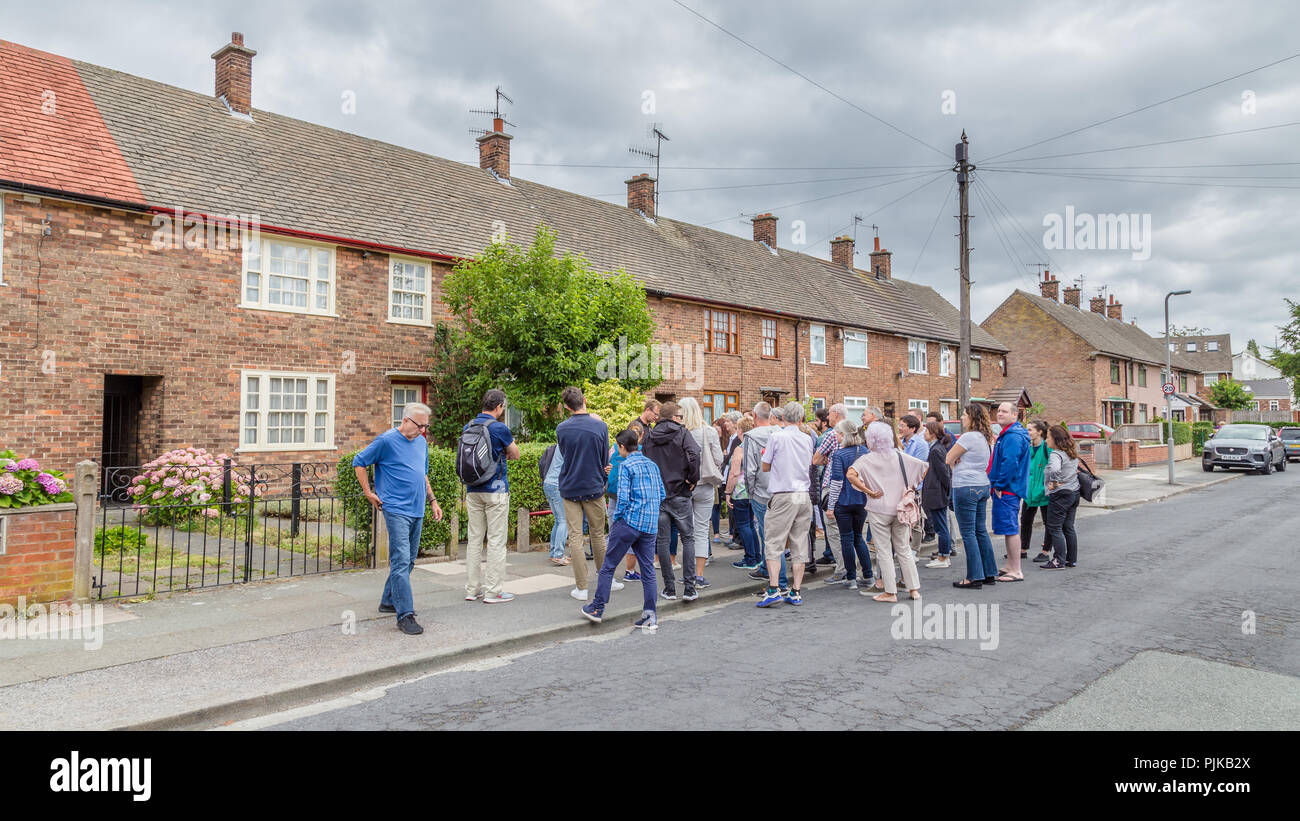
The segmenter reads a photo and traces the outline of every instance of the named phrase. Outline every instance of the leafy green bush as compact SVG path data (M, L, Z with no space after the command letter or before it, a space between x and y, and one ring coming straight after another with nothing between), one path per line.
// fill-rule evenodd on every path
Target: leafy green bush
M455 454L453 449L430 447L429 452L428 478L444 514L443 521L435 521L428 506L421 534L420 553L441 553L450 536L448 517L458 507L460 496L460 485L454 470ZM363 495L352 466L353 452L340 457L334 487L346 506L349 523L357 530L357 545L370 549L372 526L372 510L369 502ZM463 529L465 517L463 509L457 512ZM369 472L372 490L374 486L373 467Z
M15 451L4 450L0 452L0 508L16 508L60 502L69 502L73 500L73 496L62 473L55 471L42 471L36 459L30 457L17 460Z
M601 417L608 427L610 444L612 447L616 434L624 429L644 411L645 395L639 390L624 387L618 380L607 380L599 383L585 382L583 389L587 404L588 411Z
M148 545L148 537L141 531L132 527L118 526L109 528L97 528L94 539L95 543L95 554L101 556L120 553L135 553L145 550Z

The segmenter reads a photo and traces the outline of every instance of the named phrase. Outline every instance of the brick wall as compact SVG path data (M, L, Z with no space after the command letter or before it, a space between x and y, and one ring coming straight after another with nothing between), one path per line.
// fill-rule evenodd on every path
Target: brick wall
M104 374L144 374L140 460L147 461L166 448L191 445L232 453L238 446L241 368L335 374L335 450L239 454L243 461L273 462L335 460L343 450L359 447L389 426L391 396L386 370L429 371L432 328L387 322L388 255L336 248L335 318L239 308L242 258L239 251L154 249L151 216L44 199L35 204L20 196L4 195L4 287L0 289L0 416L5 420L2 446L35 455L55 469L70 471L76 460L101 458ZM442 310L438 286L447 269L433 262L433 311ZM52 235L41 240L41 218L52 215Z
M0 555L0 604L15 604L20 596L30 603L70 599L73 593L75 562L76 504L68 503L15 510L0 510L0 526L5 528L4 551Z

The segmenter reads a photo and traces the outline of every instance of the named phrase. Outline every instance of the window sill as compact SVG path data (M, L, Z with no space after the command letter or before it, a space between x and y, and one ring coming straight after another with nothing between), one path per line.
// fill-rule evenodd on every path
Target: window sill
M392 324L422 327L433 327L433 323L430 321L425 321L402 319L396 319L391 317L386 320L386 324Z
M821 361L809 360L807 364L814 365L819 365L824 366L828 363L825 360Z
M262 306L244 303L239 303L237 307L243 309L270 312L292 314L311 317L326 318L339 318L338 313L315 312L302 310Z
M913 370L909 369L908 373L910 374L925 375L929 375L927 370Z
M706 348L705 353L718 355L740 357L742 354L735 352L728 352L726 351L708 350Z
M869 369L869 365L857 365L846 363L844 363L843 367L859 369Z
M286 447L256 446L243 446L236 448L235 453L284 453L314 451L335 451L339 449L333 444L327 445L319 445Z

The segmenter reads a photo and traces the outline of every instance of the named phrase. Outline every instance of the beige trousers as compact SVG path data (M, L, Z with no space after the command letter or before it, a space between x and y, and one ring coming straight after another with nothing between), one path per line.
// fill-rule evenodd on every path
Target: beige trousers
M908 526L898 521L897 515L868 512L868 519L876 546L875 557L886 593L897 593L894 559L897 558L907 590L919 590L919 579L915 563L911 551L911 545Z
M603 496L598 498L584 501L564 500L565 519L568 526L568 548L577 589L588 590L588 570L582 545L583 535L583 516L586 516L596 571L603 565L606 551L605 526L605 506Z
M467 524L466 568L467 572L466 595L474 596L482 593L490 597L501 593L505 574L509 508L509 493L483 493L471 492L466 494ZM479 567L486 538L486 573Z

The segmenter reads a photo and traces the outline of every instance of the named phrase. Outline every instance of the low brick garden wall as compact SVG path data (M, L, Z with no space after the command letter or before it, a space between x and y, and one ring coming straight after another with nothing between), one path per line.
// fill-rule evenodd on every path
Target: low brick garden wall
M76 523L77 505L72 502L10 510L0 508L0 604L16 605L20 596L28 603L60 601L73 598L76 569Z

